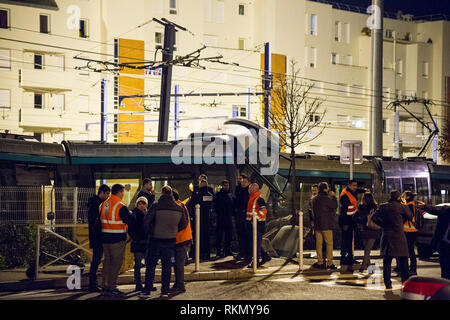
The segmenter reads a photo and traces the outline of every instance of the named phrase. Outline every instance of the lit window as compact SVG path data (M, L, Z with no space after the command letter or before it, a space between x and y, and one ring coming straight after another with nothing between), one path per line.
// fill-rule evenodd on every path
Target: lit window
M47 15L42 15L41 13L40 18L40 33L50 33L50 29L49 22L50 17Z
M0 9L0 28L7 29L9 28L8 18L9 16L9 10L5 9Z
M82 38L88 38L88 21L85 19L80 19L79 32L79 37Z

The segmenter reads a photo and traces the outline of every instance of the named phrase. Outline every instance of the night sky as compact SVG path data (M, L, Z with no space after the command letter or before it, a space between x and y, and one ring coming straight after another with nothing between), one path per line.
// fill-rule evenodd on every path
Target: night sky
M426 15L431 14L443 14L450 15L450 0L384 0L385 12L396 13L400 10L405 14L412 14L418 16ZM372 4L372 0L328 0L331 2L342 3L354 5L366 8Z

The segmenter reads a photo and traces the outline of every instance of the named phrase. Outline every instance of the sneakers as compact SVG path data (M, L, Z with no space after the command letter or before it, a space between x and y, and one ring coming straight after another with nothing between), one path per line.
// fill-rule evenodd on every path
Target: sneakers
M143 291L139 294L139 298L149 298L150 296L150 292L148 291Z

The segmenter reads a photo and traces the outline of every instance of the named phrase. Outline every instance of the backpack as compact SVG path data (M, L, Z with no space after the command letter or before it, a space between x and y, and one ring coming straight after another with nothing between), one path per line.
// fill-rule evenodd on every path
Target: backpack
M380 226L373 222L372 218L375 213L375 209L371 209L370 212L367 217L367 222L366 226L370 229L375 230L380 230L381 228Z

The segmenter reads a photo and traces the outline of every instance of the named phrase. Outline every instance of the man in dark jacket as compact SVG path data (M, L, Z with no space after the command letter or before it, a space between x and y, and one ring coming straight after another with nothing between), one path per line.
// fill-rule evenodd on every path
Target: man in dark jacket
M104 295L120 296L124 293L117 289L117 280L123 261L125 250L127 235L127 230L134 227L134 218L126 206L122 203L125 187L120 184L114 184L111 189L111 196L100 205L100 209L102 228L102 240L104 256L103 269L102 273L103 281Z
M93 255L91 264L90 268L89 283L89 291L94 292L100 292L97 281L97 273L103 254L103 250L101 238L102 228L100 217L99 207L101 203L107 199L110 195L110 188L105 183L99 187L97 195L92 197L88 200L88 215L89 237L89 244L93 251Z
M441 268L441 277L450 280L450 206L440 206L438 207L424 206L424 204L420 204L417 206L423 208L427 213L438 216L436 228L431 243L432 249L439 251L439 260Z
M350 180L346 188L343 189L340 196L340 206L339 225L341 228L342 233L341 246L341 254L340 265L351 265L360 263L354 259L353 254L353 241L354 231L352 217L357 209L357 184L356 180Z
M147 205L148 201L146 197L139 197L136 202L136 205L132 212L132 213L135 218L135 223L133 228L129 228L128 231L132 239L131 246L131 251L134 255L134 277L136 286L135 291L142 291L143 289L141 278L142 259L145 259L145 255L147 248L147 237L144 228L144 217L147 212Z
M387 290L392 290L391 275L391 269L392 259L396 257L399 264L402 283L406 281L409 277L408 264L408 258L409 252L406 238L403 229L403 224L408 219L412 219L412 214L407 206L403 205L401 202L401 193L396 190L392 190L390 194L390 198L389 202L381 204L375 212L372 218L373 222L380 226L382 228L382 232L380 246L380 252L383 257L383 273L384 283Z
M146 298L150 296L150 291L153 286L156 266L159 259L161 259L162 271L162 277L161 298L168 298L171 275L171 261L176 243L176 237L178 232L186 228L187 224L184 213L183 208L176 203L172 193L172 189L169 185L162 188L162 194L157 203L154 203L147 214L144 219L144 227L146 232L149 236L148 249L148 264L146 265L145 286L144 290L139 297Z
M230 190L230 186L228 181L224 180L221 185L222 185L222 189L214 195L214 208L216 213L217 221L216 238L216 242L217 256L227 256L231 255L232 222L232 218L234 207L234 197ZM222 243L224 237L224 246L222 248Z
M312 213L314 224L316 239L316 249L318 262L313 265L315 268L326 269L337 269L333 262L333 236L334 220L338 205L335 193L328 190L328 185L325 181L319 184L318 193L319 194L312 199ZM326 263L323 258L322 249L323 241L325 241L326 247Z
M240 182L236 188L235 195L235 219L239 248L239 253L235 258L238 260L243 260L250 261L251 257L251 250L250 245L247 240L246 227L245 229L247 207L249 199L249 191L248 191L250 183L249 179L246 175L242 174L240 177L239 182Z
M155 200L155 191L153 188L152 180L148 178L145 178L143 181L143 185L137 196L137 198L141 197L145 197L147 199L148 203L148 207L149 209L154 202Z
M211 192L206 180L201 180L200 186L198 190L194 191L190 199L186 205L189 211L194 223L192 225L194 234L197 230L195 228L195 206L200 203L200 259L208 261L210 258L210 234L209 236L211 221L210 222L211 211L213 208L213 200L214 194Z

